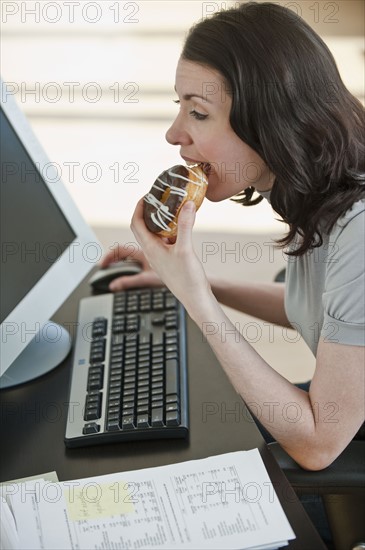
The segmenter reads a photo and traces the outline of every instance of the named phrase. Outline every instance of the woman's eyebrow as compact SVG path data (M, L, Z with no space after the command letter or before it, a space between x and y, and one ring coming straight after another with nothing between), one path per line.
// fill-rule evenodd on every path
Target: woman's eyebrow
M211 103L212 103L207 97L207 96L204 97L198 94L194 93L190 94L184 94L183 97L184 100L191 100L189 99L196 97L194 98L199 98L206 102Z
M209 95L207 92L207 95L205 97L197 93L192 93L188 94L184 94L183 96L183 99L188 101L189 100L193 98L199 98L203 100L205 102L212 103L208 98L207 96ZM174 87L174 88L176 92L176 87Z

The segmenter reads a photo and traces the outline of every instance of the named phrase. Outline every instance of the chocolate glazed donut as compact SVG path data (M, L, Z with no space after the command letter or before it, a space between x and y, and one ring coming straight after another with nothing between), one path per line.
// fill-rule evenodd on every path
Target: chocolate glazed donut
M187 200L194 200L197 210L204 199L207 185L207 178L201 165L187 166L177 165L165 171L157 178L150 191L144 198L144 220L149 230L162 236L172 237L176 235L177 231L177 220L178 214L182 206Z

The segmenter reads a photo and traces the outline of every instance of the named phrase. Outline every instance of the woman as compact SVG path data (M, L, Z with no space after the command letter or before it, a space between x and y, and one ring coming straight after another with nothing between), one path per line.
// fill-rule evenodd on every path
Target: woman
M190 201L181 211L176 242L168 242L150 233L143 223L143 199L138 203L132 222L132 229L145 254L138 253L146 268L143 274L115 281L112 290L164 283L184 305L192 319L201 329L207 321L227 330L235 328L220 307L221 303L276 324L298 328L316 356L316 369L308 391L293 385L269 366L243 338L222 339L219 331L206 337L236 390L245 401L261 404L260 422L296 462L306 469L317 470L327 467L341 453L358 431L364 420L364 256L365 185L364 180L363 108L343 85L332 56L323 42L307 24L292 12L277 5L248 3L234 9L218 13L193 27L186 40L176 73L176 89L180 111L165 137L170 144L179 146L182 158L189 162L210 163L207 198L213 202L235 197L245 205L259 201L252 198L254 191L270 200L273 208L289 226L289 232L281 242L289 256L286 285L245 283L240 285L208 279L192 245L194 206ZM289 422L282 412L292 402L300 412L297 422ZM116 259L113 251L102 260L104 266ZM276 403L274 419L270 417L268 402ZM117 252L120 259L131 251L121 246ZM252 177L249 181L243 177L249 172Z

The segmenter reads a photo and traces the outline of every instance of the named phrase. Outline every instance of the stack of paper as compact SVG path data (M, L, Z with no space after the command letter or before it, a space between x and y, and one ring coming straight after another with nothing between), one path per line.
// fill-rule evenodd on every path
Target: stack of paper
M2 533L4 519L7 536L5 548L28 549L109 549L116 548L191 549L216 549L277 548L285 545L295 537L279 502L258 450L241 451L173 465L59 483L43 479L28 481L18 484L8 484L2 488L1 508Z

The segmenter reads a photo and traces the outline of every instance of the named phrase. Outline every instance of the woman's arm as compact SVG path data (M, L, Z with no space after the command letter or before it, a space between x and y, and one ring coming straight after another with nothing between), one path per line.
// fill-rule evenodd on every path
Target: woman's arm
M242 336L238 333L213 296L207 296L206 301L190 308L189 313L203 333L235 389L263 425L297 463L308 470L320 470L331 464L353 438L364 420L365 386L364 368L365 360L365 348L321 341L318 347L316 369L309 393L297 388L270 367ZM209 329L214 322L214 331Z
M233 284L226 280L210 277L209 281L214 294L220 303L271 323L290 327L284 308L284 297L285 285L281 283L251 283ZM113 262L129 258L139 262L143 268L142 273L113 280L110 286L111 291L118 291L130 288L150 286L161 286L163 283L156 273L151 269L142 251L130 243L126 245L120 245L108 252L102 260L100 267L104 268Z
M143 221L143 203L139 201L132 222L132 230L143 249L148 262L174 294L183 304L192 318L204 334L227 375L236 390L264 426L283 447L302 467L313 470L325 468L337 457L351 440L363 422L365 394L364 383L364 348L323 342L319 343L315 375L308 393L296 387L271 368L238 332L225 314L213 293L201 263L193 250L191 234L194 221L194 209L190 210L192 203L186 203L179 217L177 240L175 244L168 244L147 230ZM205 331L205 327L213 325L215 330Z
M229 307L271 323L291 328L285 312L284 303L285 283L234 283L221 279L209 278L213 294L220 303Z

